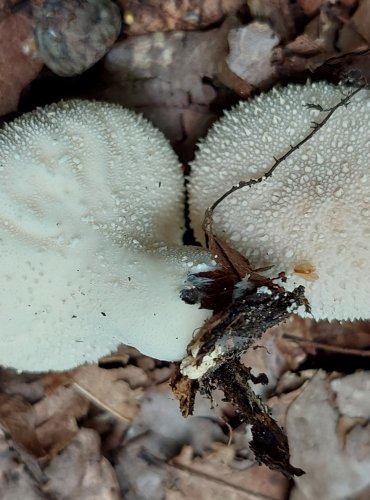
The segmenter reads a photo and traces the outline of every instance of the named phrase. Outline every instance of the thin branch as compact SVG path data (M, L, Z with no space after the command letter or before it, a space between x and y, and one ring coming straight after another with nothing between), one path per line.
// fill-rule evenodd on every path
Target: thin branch
M241 181L236 185L233 186L222 195L206 210L203 225L203 229L206 234L212 231L212 216L214 211L219 204L231 194L245 187L250 187L263 181L271 177L278 166L289 157L292 153L296 151L313 137L328 121L338 108L348 105L350 100L361 90L365 87L365 83L351 92L330 109L324 119L320 122L311 122L313 123L311 132L303 139L294 145L291 145L289 150L279 158L273 157L274 163L268 171L262 176L256 179L251 179L248 181Z
M87 389L77 382L75 380L71 385L75 390L84 396L98 407L110 413L116 417L120 420L126 423L131 423L132 419L130 419L118 412L112 407L103 402L99 399Z
M358 57L370 54L370 47L366 46L362 48L361 47L353 51L330 57L322 64L327 65L337 64L340 60L345 58L348 57Z
M283 334L282 338L288 340L304 345L307 345L315 348L338 353L349 355L354 355L364 357L370 357L370 351L344 347L339 346L335 346L323 343L305 339L291 335L287 334Z

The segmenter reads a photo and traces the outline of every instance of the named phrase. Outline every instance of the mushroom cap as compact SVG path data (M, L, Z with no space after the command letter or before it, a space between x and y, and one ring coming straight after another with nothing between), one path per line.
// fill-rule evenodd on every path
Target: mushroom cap
M273 266L266 274L275 278L280 271L287 274L286 288L290 290L304 284L314 319L370 319L370 174L369 170L370 146L370 93L363 90L353 98L348 106L339 108L322 129L278 166L271 177L250 188L246 187L228 196L216 209L213 216L214 231L247 257L254 268ZM321 121L327 113L306 106L313 103L327 110L343 98L343 88L320 82L275 89L248 102L242 102L215 125L201 144L192 168L190 184L190 216L197 238L202 239L201 225L205 210L228 189L240 181L262 176L274 164L274 158L279 158L311 131L313 121Z
M0 347L0 364L23 370L36 371L69 369L86 361L95 361L122 343L133 345L146 354L166 360L182 359L193 332L209 314L183 302L179 294L190 266L210 261L209 253L198 249L176 246L181 240L183 217L183 179L176 157L162 135L144 119L118 106L84 101L72 101L46 107L21 117L0 132L0 284L0 321L2 325Z
M9 227L28 235L28 239L43 238L58 245L58 240L64 237L67 224L72 238L76 221L92 225L121 245L126 238L134 238L146 244L151 241L165 241L176 244L181 244L184 224L183 208L184 204L183 175L177 158L162 133L140 115L113 104L80 100L73 100L54 104L23 115L5 127L0 134L0 160L1 202L0 227L9 231ZM64 218L62 228L59 218Z

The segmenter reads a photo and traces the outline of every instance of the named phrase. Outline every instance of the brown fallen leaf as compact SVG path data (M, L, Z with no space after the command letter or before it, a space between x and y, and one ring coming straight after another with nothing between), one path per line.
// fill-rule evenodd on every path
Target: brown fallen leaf
M357 79L368 78L369 74L367 67L369 56L366 52L368 48L368 36L366 30L370 23L369 12L367 1L361 2L350 0L343 2L332 2L324 0L320 3L319 10L313 8L310 12L310 16L317 16L311 18L296 39L291 38L287 44L273 50L271 58L274 62L277 73L277 78L290 78L300 73L314 73L319 71L320 75L336 81L357 74Z
M261 20L268 21L274 30L282 40L289 40L293 38L297 31L301 14L299 9L295 9L293 4L288 0L248 0L248 5L250 9L252 16Z
M142 0L139 2L136 0L118 0L118 3L124 11L124 19L127 25L125 31L130 35L135 35L153 32L180 30L192 30L204 28L213 24L220 22L226 15L237 12L245 3L241 0L221 0L216 2L213 0L168 0L164 2L160 0Z
M31 19L21 12L4 17L0 22L0 116L16 111L20 95L25 86L35 79L44 64L39 60L32 59L23 53L22 46L31 35L32 31L32 23Z
M33 405L37 437L47 452L49 458L55 455L67 446L74 437L78 431L77 419L78 420L87 415L89 408L89 402L81 395L77 393L70 387L58 387L60 388Z
M35 426L36 424L34 409L30 403L20 396L3 394L0 394L0 425L3 430L9 433L14 442L21 446L29 453L36 457L42 457L47 454L42 444L37 435Z
M132 422L123 442L115 454L115 469L124 497L143 500L161 500L165 497L163 489L166 484L172 484L173 470L168 470L165 465L167 461L177 456L183 446L190 445L195 455L203 455L215 442L227 440L219 424L218 412L209 408L208 400L199 397L196 410L197 416L183 418L178 409L178 402L173 398L167 383L159 387L149 389L142 399L139 414Z
M241 99L246 99L254 94L255 88L248 82L244 80L231 71L227 64L226 60L221 60L219 64L219 70L217 76L220 83L230 89L237 94Z
M142 394L142 389L131 389L125 377L125 368L119 368L107 370L94 365L84 365L77 369L73 375L73 389L85 397L99 407L104 409L123 421L130 422L138 412L138 402Z
M231 71L239 77L255 87L262 89L269 88L276 79L275 73L276 69L271 61L271 56L273 48L279 44L279 38L272 29L269 24L258 21L254 21L246 26L240 26L230 30L228 38L230 51L226 61Z
M19 374L16 370L0 368L0 393L3 392L10 394L22 396L31 404L41 399L44 395L44 389L40 379L40 375L33 373L32 374L23 372Z
M305 15L309 17L312 17L318 13L322 0L298 0L299 7L300 7Z
M277 347L285 360L286 369L296 370L306 361L308 357L312 360L337 363L338 367L346 360L347 366L350 362L358 366L362 357L366 364L366 358L370 357L370 322L363 321L345 322L331 321L333 322L323 321L316 322L310 319L303 319L295 315L290 320L276 330Z
M33 459L25 453L18 453L0 430L0 498L3 500L44 500L44 496L39 489L39 485L43 483L45 478L35 459Z
M197 273L189 276L189 285L182 289L181 296L184 301L190 304L198 303L201 308L213 310L215 314L226 310L233 301L234 288L237 283L241 284L251 291L256 289L259 286L264 286L282 292L282 288L272 282L272 280L265 277L258 270L254 270L246 258L220 238L216 236L212 233L212 223L208 228L208 222L205 222L205 228L207 244L208 249L213 256L218 266L215 270ZM206 328L200 330L198 334L194 337L194 342L205 333ZM210 321L214 324L214 316ZM241 288L241 294L244 292Z
M370 35L369 31L370 17L370 11L369 13L370 4L369 0L362 0L358 3L358 7L348 21L350 25L363 39L368 44L370 44ZM353 1L351 6L353 11L353 9L357 3Z
M304 386L300 394L289 404L286 420L286 426L292 458L295 462L305 469L306 475L295 479L295 487L292 498L321 498L325 499L344 498L354 498L364 489L370 486L369 470L370 464L370 424L368 419L364 422L347 425L344 433L340 430L341 409L337 407L330 374L319 370ZM363 372L362 380L354 379L334 379L344 381L336 385L337 395L343 390L345 396L351 384L353 393L357 390L356 384L363 384L366 377L368 385L370 378L369 372ZM347 411L347 406L342 405L343 411Z
M244 25L229 34L231 41L228 59L230 65L229 70L234 76L234 81L230 74L224 82L242 97L240 79L247 85L253 85L256 90L267 90L278 83L315 76L337 82L341 80L368 81L370 77L369 64L370 59L369 36L370 15L369 0L358 1L354 0L347 0L340 2L333 2L329 0L301 0L297 2L290 2L286 0L249 0L248 4L252 18ZM266 36L265 40L255 27L261 25L273 30L280 40L280 44L274 47L275 43ZM250 62L260 54L254 64ZM226 70L222 68L221 75Z
M217 117L217 112L210 106L221 92L213 83L213 79L217 79L218 72L227 52L227 25L202 32L190 32L178 31L171 33L155 33L127 38L116 44L103 60L102 70L97 80L89 91L89 97L116 102L141 113L166 135L177 152L181 153L181 159L185 162L192 158L196 141L205 134L211 124Z
M357 426L366 426L367 424L366 419L358 417L357 418L351 417L347 415L341 415L337 422L336 432L336 436L343 449L346 444L347 438L352 430Z
M88 500L118 500L121 498L116 477L112 466L105 458L101 456L99 436L91 429L81 429L69 445L60 454L56 456L46 468L45 472L49 480L43 488L43 491L54 498Z
M143 369L138 366L133 366L135 365L131 364L130 365L120 368L120 376L124 381L128 383L131 389L143 388L151 384L147 373Z
M40 425L37 429L37 435L42 445L46 451L49 459L54 457L70 443L77 433L79 429L76 419L74 417L60 413L57 413Z
M72 377L74 370L64 372L48 372L41 377L41 381L44 391L46 395L50 395L59 389L73 382Z
M79 419L83 417L87 414L89 405L85 398L79 394L70 387L60 387L60 388L48 396L43 398L33 406L35 415L36 424L37 426L41 425L54 415L58 414L65 417L70 416Z
M362 418L370 421L370 401L369 397L370 389L370 379L369 372L365 371L359 371L341 378L338 377L331 381L331 389L336 393L336 403L341 413L353 418Z
M166 495L166 500L180 500L190 498L197 500L207 500L227 498L231 500L256 500L260 498L271 500L279 500L286 497L288 486L288 480L282 475L263 466L254 465L238 470L235 466L235 448L221 443L215 443L211 451L202 457L194 457L192 449L186 445L178 456L171 461L168 467L176 479L175 487L167 486Z

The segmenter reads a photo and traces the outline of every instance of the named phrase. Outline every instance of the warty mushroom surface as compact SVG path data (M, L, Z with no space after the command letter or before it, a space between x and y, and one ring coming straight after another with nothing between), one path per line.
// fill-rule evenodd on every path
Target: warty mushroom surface
M23 370L36 371L68 369L87 361L96 361L122 343L133 345L146 354L166 360L181 359L194 331L210 313L184 303L179 294L189 269L200 264L211 264L210 254L200 249L181 246L183 226L183 177L175 155L161 133L139 115L112 104L81 101L71 101L52 105L25 115L5 127L0 133L0 283L0 364Z
M328 122L308 141L281 163L271 177L251 187L246 187L234 192L218 205L213 214L213 231L247 257L254 269L272 265L265 275L276 278L280 272L286 273L287 281L282 285L289 290L304 284L314 319L370 319L370 95L368 90L362 90L345 106L338 108ZM332 107L340 101L349 89L319 82L302 85L288 85L239 104L216 123L200 146L192 168L190 182L190 210L191 222L199 240L203 240L202 224L205 211L234 184L263 176L281 156L310 133L315 122L320 122Z

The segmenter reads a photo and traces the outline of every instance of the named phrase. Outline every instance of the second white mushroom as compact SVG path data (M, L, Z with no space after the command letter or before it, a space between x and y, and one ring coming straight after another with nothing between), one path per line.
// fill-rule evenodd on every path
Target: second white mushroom
M287 282L283 284L289 290L303 284L315 319L370 319L370 93L364 90L351 99L349 105L338 109L323 128L279 166L270 178L257 185L234 192L217 207L214 213L214 231L247 257L253 268L272 266L267 275L274 278L281 272L286 272ZM215 125L201 145L192 169L190 185L190 208L192 224L199 239L203 240L202 225L205 210L233 185L260 177L272 167L275 158L279 158L310 133L314 122L320 122L326 115L329 109L340 101L347 89L322 82L293 85L264 94L250 101L241 103Z

